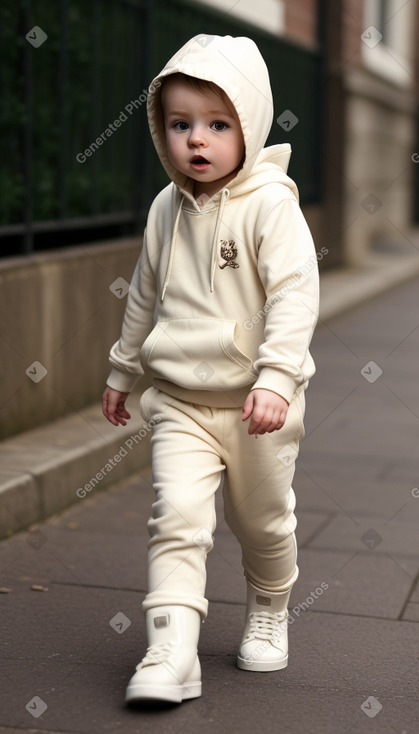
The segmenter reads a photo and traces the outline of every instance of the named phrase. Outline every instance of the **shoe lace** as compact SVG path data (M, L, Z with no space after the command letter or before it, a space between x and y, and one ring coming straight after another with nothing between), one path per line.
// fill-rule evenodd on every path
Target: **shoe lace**
M157 645L153 645L147 648L146 654L141 663L137 666L137 670L141 668L149 665L153 665L165 663L169 657L173 650L173 646L170 642Z
M285 612L277 613L267 612L252 612L249 616L250 627L248 632L244 641L246 642L253 639L259 639L270 640L274 635L278 636L282 630L279 626L286 625L287 613Z

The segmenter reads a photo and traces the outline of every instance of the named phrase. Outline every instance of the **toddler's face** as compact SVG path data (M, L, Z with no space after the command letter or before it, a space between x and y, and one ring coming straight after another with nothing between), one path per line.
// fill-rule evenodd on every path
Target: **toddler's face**
M200 93L181 81L169 79L164 88L162 98L168 156L175 168L195 181L194 194L196 198L203 193L210 197L219 190L234 177L241 164L244 152L244 140L239 120L236 111L227 97L222 98L214 92Z

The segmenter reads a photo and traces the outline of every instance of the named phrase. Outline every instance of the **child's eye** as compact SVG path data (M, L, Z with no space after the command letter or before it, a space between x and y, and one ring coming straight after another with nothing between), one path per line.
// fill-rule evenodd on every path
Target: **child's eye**
M228 127L228 125L224 122L220 121L216 121L212 124L212 128L216 131L223 131L227 129Z
M185 131L189 129L189 125L187 122L183 121L179 121L173 124L174 129L180 131Z

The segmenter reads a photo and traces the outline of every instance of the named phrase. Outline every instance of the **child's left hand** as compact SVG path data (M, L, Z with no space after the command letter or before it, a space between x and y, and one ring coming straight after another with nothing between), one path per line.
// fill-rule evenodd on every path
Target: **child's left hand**
M285 422L289 404L282 396L268 389L254 389L249 393L244 404L242 415L242 421L247 420L251 416L248 432L251 435L270 433L281 428Z

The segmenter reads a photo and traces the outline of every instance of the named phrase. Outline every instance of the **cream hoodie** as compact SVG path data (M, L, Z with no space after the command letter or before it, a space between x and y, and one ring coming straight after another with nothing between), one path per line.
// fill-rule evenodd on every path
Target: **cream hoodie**
M250 388L265 388L282 395L289 403L296 392L305 388L315 369L309 348L318 313L318 282L317 259L312 238L298 203L298 192L294 183L286 174L291 149L288 144L263 148L272 124L273 104L267 68L255 44L251 39L200 35L193 38L180 49L151 84L147 105L151 135L162 163L172 181L155 199L150 208L141 254L131 282L120 340L111 348L110 361L113 367L107 384L118 391L130 392L147 367L157 388L189 402L214 406L242 406ZM162 78L177 72L211 81L223 89L235 106L243 131L246 152L244 164L236 176L200 208L193 196L193 181L176 170L168 160L159 101Z

